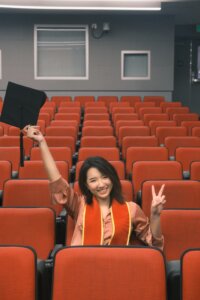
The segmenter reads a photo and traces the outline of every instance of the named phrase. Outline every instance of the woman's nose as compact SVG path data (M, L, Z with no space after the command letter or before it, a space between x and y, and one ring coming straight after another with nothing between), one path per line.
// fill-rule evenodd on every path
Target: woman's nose
M104 184L102 179L100 178L98 181L98 186L103 186Z

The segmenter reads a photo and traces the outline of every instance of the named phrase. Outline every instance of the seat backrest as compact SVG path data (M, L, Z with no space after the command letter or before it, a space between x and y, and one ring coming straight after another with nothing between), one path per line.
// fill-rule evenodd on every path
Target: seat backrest
M190 168L190 165L192 161L200 161L200 148L198 147L178 147L180 148L176 148L175 156L176 160L180 162L182 165L184 173L185 172L189 172Z
M0 246L0 266L1 264L0 273L0 294L2 300L8 300L12 299L19 300L37 300L37 294L36 263L36 253L32 249L28 247L18 246L4 246Z
M111 126L111 124L110 120L87 120L89 121L84 121L83 123L83 127L86 126Z
M192 136L195 136L200 137L200 127L196 127L196 126L192 128Z
M79 125L80 121L80 114L78 113L56 113L55 116L55 118L53 119L58 120L76 120L78 123Z
M87 108L106 108L106 111L108 111L108 109L105 104L106 103L95 101L94 102L92 101L88 102L86 102L85 105L85 112Z
M75 138L71 136L45 136L45 139L49 147L67 147L71 148L71 152L72 154L75 153L76 145L76 138Z
M78 156L78 161L83 161L87 158L91 156L101 156L106 159L109 160L120 160L120 157L119 148L115 147L94 147L83 147L79 149Z
M18 147L0 147L0 160L7 160L11 162L12 166L12 172L18 172L20 160L20 148Z
M98 300L107 299L113 299L117 300L121 299L132 300L130 299L139 300L166 300L166 284L165 265L163 255L159 250L150 248L116 247L79 247L75 248L66 248L57 252L54 259L53 282L53 293L52 300L76 299L94 299ZM106 275L106 286L105 283L105 273ZM121 275L119 281L119 273ZM98 276L96 271L98 269ZM66 282L68 283L66 289Z
M0 244L7 245L12 245L10 244L18 245L29 246L33 248L36 252L38 258L43 259L47 259L55 244L55 213L52 209L43 207L28 208L24 208L2 207L0 210Z
M113 127L111 126L103 126L99 127L95 126L84 126L82 129L82 137L87 136L113 136L114 132Z
M192 209L196 208L200 209L200 182L191 180L183 181L185 180L149 180L142 183L142 208L145 214L150 218L150 213L152 197L152 185L154 185L157 192L163 184L165 184L164 192L163 192L166 197L165 209Z
M189 107L185 107L187 106L183 107L169 107L166 109L166 113L168 114L170 119L173 119L173 115L176 114L185 114L190 112Z
M118 102L118 97L116 96L98 96L97 101L99 102L103 102L109 109L109 106L111 102Z
M138 112L140 118L144 120L144 115L147 114L160 114L162 113L162 109L159 107L141 107Z
M179 260L182 254L186 249L191 248L200 247L200 241L199 237L200 233L200 209L180 209L174 210L163 210L161 214L161 226L163 235L165 239L164 250L165 255L167 260Z
M0 147L19 147L20 145L20 140L19 136L11 136L5 135L1 137L0 138ZM30 153L32 146L33 148L33 141L29 138L27 136L23 136L23 137L24 155L28 157L29 155L30 157Z
M172 120L151 120L148 125L149 125L151 131L151 135L155 135L156 133L156 128L159 127L167 127L176 126L176 122ZM167 115L165 114L163 113L163 115Z
M4 182L9 179L11 179L12 173L12 167L11 162L6 160L4 161L5 160L0 160L0 175L1 173L0 178L0 194L3 190Z
M173 120L175 120L178 126L180 126L182 121L198 121L199 119L199 115L196 113L188 113L186 114L173 114Z
M101 107L85 107L85 114L97 114L101 113L100 114L104 113L108 113L108 111L107 107L103 106L99 106ZM99 104L103 104L104 103L100 103L96 102Z
M160 145L164 144L165 137L170 136L185 136L187 135L187 131L185 127L168 126L164 127L164 126L162 127L158 127L157 126L155 135L158 137L159 143Z
M73 107L81 107L81 106L80 102L76 102L72 101L74 102L68 101L61 101L59 107L70 107L68 108Z
M182 121L181 124L182 127L186 127L187 129L187 133L188 135L192 135L192 128L195 127L200 127L200 121Z
M181 107L182 105L182 103L180 102L162 102L161 104L160 102L160 107L161 107L163 112L166 112L166 109L170 107L173 107L171 108L176 107Z
M59 113L76 113L81 114L81 107L77 107L79 106L75 107L59 107L58 110Z
M69 165L70 170L72 166L72 155L71 148L67 147L49 147L49 149L54 159L54 160L61 161L67 161ZM31 149L31 154L30 159L33 160L42 160L41 156L41 152L39 148L37 147Z
M165 146L168 148L170 158L174 158L175 156L175 154L176 148L181 147L199 147L200 145L200 139L197 137L185 136L179 137L181 136L174 137L170 136L172 137L166 137L164 141Z
M83 108L85 105L85 103L91 102L95 102L95 98L94 96L90 96L86 95L87 96L75 96L74 98L74 102L79 102Z
M113 107L111 112L112 118L113 118L115 114L120 113L127 113L127 114L131 113L135 113L135 109L132 107L128 106L126 107ZM123 102L120 104L124 104ZM119 102L118 102L119 104L121 103Z
M126 158L126 174L129 175L132 173L132 169L133 165L136 161L163 161L168 160L168 151L166 147L130 147L127 149Z
M24 161L24 167L20 166L19 171L19 179L48 179L48 176L44 166L44 163L41 161L33 161L29 160L31 161ZM69 167L67 162L65 161L55 161L56 165L62 177L68 181L69 179Z
M146 136L150 135L150 130L148 126L123 126L119 128L118 142L121 147L123 139L123 138L127 136Z
M123 159L126 159L127 151L128 148L131 147L154 147L158 146L158 141L157 137L153 136L126 136L128 137L124 137L122 141L122 155Z
M73 126L49 126L47 127L46 128L46 136L71 136L75 138L76 140L77 136L77 128Z
M12 179L6 181L4 185L3 202L3 207L24 207L22 206L31 207L50 207L55 211L57 216L61 212L62 208L60 205L52 204L51 194L49 187L49 181L44 179Z
M40 112L38 118L38 120L44 120L45 121L45 125L48 126L49 126L51 121L51 117L49 113L45 112L44 113Z
M127 107L131 107L130 103L128 102L123 102L119 101L121 102L111 102L109 105L109 112L112 113L113 108L120 108ZM101 103L100 101L99 103Z
M142 183L147 180L157 180L170 179L174 179L179 180L183 178L182 175L182 167L180 163L176 161L138 161L133 164L132 173L132 181L134 192L135 197L137 194L141 189Z
M115 131L117 138L119 134L119 128L123 126L143 126L144 124L145 123L141 120L118 120L115 125Z
M200 181L200 161L193 161L192 163L191 161L190 168L190 179L192 180L196 180Z
M125 179L125 166L123 161L117 160L119 161L109 161L113 166L117 172L117 173L119 177L119 179ZM83 163L83 161L78 161L76 164L76 169L75 180L77 181L79 177L80 169Z
M120 98L120 102L127 102L131 105L129 106L133 106L134 107L135 105L135 103L140 102L141 102L141 97L139 96L121 96Z
M112 136L84 136L81 138L80 145L82 147L115 147L117 146L116 137Z
M146 113L148 114L144 114L143 119L145 125L150 125L148 124L152 121L168 121L169 119L169 118L168 114L162 113Z
M109 117L109 113L86 113L84 116L84 121L91 120L109 120L110 116Z
M145 107L155 107L155 103L153 102L142 102L144 101L136 103L135 104L135 109L138 114L140 108Z
M52 102L56 103L56 107L59 107L60 103L63 102L70 102L72 101L72 97L70 96L63 96L59 95L61 96L52 96L51 99Z
M180 283L181 288L182 300L195 300L199 298L200 291L200 287L199 283L200 279L200 248L193 248L185 251L181 257L181 285Z
M163 96L144 96L143 101L146 102L154 102L156 106L157 106L159 107L161 103L164 103L165 101L165 97Z
M116 126L116 122L120 120L138 120L139 118L138 114L136 113L126 114L128 113L116 113L113 117L113 121L114 127Z

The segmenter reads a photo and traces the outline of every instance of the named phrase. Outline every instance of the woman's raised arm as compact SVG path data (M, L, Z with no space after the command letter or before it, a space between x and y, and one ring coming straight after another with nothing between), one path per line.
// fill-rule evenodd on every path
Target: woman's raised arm
M55 181L61 177L60 173L53 158L51 154L48 146L44 137L40 131L39 132L38 126L35 126L27 125L23 130L24 133L26 133L27 137L31 138L33 141L37 142L40 149L42 158L44 165L46 171L49 179L51 182Z

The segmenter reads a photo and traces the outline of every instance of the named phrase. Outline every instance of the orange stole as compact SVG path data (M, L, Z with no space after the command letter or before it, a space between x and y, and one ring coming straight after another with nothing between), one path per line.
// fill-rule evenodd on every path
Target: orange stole
M103 223L101 211L100 207L97 201L94 197L91 205L86 204L85 207L83 219L82 245L103 245ZM112 226L113 231L110 243L110 245L128 245L130 236L131 228L131 219L128 204L121 204L114 199L113 199L111 208Z

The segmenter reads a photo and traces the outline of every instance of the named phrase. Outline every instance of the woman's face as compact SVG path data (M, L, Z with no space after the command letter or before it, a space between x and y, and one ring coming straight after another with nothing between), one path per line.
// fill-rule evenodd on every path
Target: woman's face
M98 169L93 167L89 169L87 173L87 187L90 191L97 199L98 200L110 201L110 195L113 185L110 179L105 175L101 173L100 173Z

